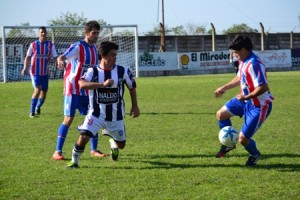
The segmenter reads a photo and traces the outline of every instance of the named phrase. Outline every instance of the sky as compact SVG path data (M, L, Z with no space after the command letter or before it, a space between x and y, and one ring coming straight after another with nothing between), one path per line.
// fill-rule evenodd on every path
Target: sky
M249 1L239 0L164 0L164 22L166 27L170 28L182 25L185 27L189 24L197 26L204 26L207 30L211 29L211 22L216 30L217 34L222 34L222 31L231 27L235 24L245 23L252 28L260 31L260 22L263 24L265 32L273 33L300 32L300 0L253 0ZM47 26L49 20L55 20L67 12L81 14L89 20L94 20L103 19L107 24L116 25L138 25L138 31L140 36L146 33L162 22L162 0L59 0L44 1L38 0L0 0L0 26L13 26L28 23L32 26Z

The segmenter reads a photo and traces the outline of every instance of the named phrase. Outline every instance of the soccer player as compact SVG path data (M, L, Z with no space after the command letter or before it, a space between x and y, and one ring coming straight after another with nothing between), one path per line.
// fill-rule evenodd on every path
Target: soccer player
M220 97L226 91L240 85L241 92L225 104L216 114L219 126L221 128L232 125L230 118L234 116L244 117L244 122L239 134L239 143L243 145L245 149L250 155L246 163L246 166L255 166L261 155L256 146L256 144L252 137L258 130L269 115L272 109L272 105L273 97L270 92L266 75L266 70L264 65L261 61L252 51L253 46L251 39L245 36L239 35L230 43L230 48L239 60L239 70L235 78L226 84L216 89L214 93L216 97ZM236 147L227 147L222 145L220 150L216 156L217 158L224 157L226 153L227 153Z
M44 103L46 99L46 95L48 90L49 78L50 73L48 65L52 56L57 66L56 57L57 59L57 53L54 44L50 41L47 40L47 31L45 27L38 27L38 40L31 43L28 49L24 62L24 66L21 73L24 76L26 73L28 67L30 66L30 75L34 91L32 95L31 102L30 117L32 118L41 113L41 107Z
M84 32L85 36L84 40L81 40L71 45L69 49L62 55L58 56L58 68L65 69L64 76L64 119L58 130L56 149L52 157L55 160L64 160L64 156L62 155L62 151L64 143L70 127L74 119L77 108L81 115L87 115L88 105L89 99L87 95L87 90L81 89L79 88L79 84L78 82L81 76L86 72L88 68L98 65L99 60L98 57L98 53L96 45L98 38L100 30L100 24L96 21L90 21L85 24ZM97 149L98 143L98 134L95 134L91 141L91 155L98 157L104 157L107 156Z
M96 67L87 69L88 70L79 82L80 88L85 89L89 89L89 110L82 125L79 127L80 131L80 135L74 146L72 153L72 160L67 167L72 168L79 168L79 161L80 157L84 151L86 143L88 142L90 138L94 137L101 128L102 130L102 134L111 137L110 142L112 160L117 160L119 155L119 149L123 149L125 147L126 139L126 133L124 123L125 110L124 99L123 100L125 85L126 85L129 91L131 99L131 106L130 115L134 118L139 116L140 112L138 106L136 92L136 83L133 75L127 67L120 66L116 64L118 45L112 42L101 42L99 49L100 64Z

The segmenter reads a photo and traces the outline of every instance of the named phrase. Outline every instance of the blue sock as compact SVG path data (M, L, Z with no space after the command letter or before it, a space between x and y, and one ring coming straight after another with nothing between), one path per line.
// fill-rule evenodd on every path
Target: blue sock
M63 124L61 124L58 130L58 135L57 140L56 151L62 152L63 144L64 146L65 139L67 135L69 127Z
M251 156L258 156L260 154L256 146L256 144L254 140L250 139L248 144L249 145L245 146L246 151L247 150Z
M90 138L90 144L91 146L90 147L91 151L96 150L97 150L98 142L98 133L92 138Z
M44 101L43 99L39 98L37 104L36 108L39 108L43 105Z
M35 109L37 104L38 99L36 99L32 98L31 101L31 109L30 113L35 113Z
M230 119L226 119L228 120L220 120L219 119L218 124L220 128L221 129L226 126L232 126L232 124Z

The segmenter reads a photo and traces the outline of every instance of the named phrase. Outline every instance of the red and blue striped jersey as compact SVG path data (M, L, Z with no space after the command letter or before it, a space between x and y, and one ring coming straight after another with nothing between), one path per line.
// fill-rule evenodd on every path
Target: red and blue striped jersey
M244 95L247 95L252 92L259 86L268 83L266 74L266 70L264 65L260 59L252 52L251 53L247 59L243 61L240 61L238 75L240 79L240 88ZM247 100L247 103L249 103L255 106L260 107L264 106L270 102L274 99L270 91L266 91L266 92L260 95L249 100Z
M50 75L50 71L48 67L48 64L51 57L57 57L57 53L54 44L51 43L53 42L47 41L42 43L38 40L32 42L29 47L27 52L27 56L31 56L31 60L30 73L31 76L35 75L40 76Z
M64 90L65 94L68 95L74 94L82 96L87 96L89 91L85 90L80 90L79 85L79 81L82 75L86 72L89 67L97 66L98 62L98 51L96 45L91 45L93 46L88 45L84 40L82 40L70 46L68 50L63 54L68 60L70 66L69 67L67 73L65 73L65 78L64 76L65 81Z

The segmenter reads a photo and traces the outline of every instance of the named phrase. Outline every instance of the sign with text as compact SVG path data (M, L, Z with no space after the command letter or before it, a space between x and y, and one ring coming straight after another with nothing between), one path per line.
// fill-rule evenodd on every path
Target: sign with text
M23 45L21 44L10 44L6 45L6 62L9 64L23 64L23 58L24 60L23 54L24 56L23 49ZM0 45L0 49L2 49L2 45ZM0 53L1 57L0 59L2 60L2 53L1 55Z
M268 68L273 67L271 68L278 67L291 67L292 65L291 52L292 51L288 49L286 50L272 50L258 51L254 51L262 61L264 64L266 68Z
M198 52L189 52L179 53L177 54L178 64L178 69L181 70L186 70L184 69L193 70L203 69L224 68L228 68L232 66L229 63L229 51L227 50L225 51L218 51Z
M139 53L138 60L139 70L142 71L153 71L172 70L177 70L177 53L175 52L146 52L142 53Z

